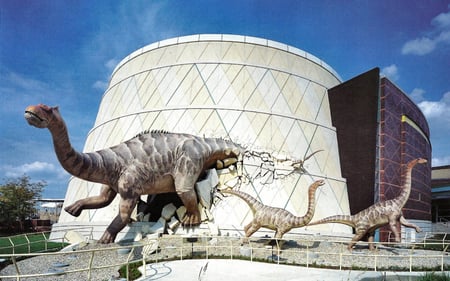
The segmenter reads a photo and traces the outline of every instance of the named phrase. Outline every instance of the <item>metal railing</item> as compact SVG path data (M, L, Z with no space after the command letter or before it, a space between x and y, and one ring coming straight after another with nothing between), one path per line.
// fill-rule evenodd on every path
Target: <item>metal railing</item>
M24 278L41 277L58 276L62 274L68 275L74 273L87 273L85 278L82 277L78 280L97 280L92 278L92 273L100 269L109 269L113 270L115 268L128 265L132 262L138 260L132 260L131 258L134 253L135 246L123 246L121 247L112 247L96 249L79 250L71 252L59 252L43 253L35 254L37 253L25 254L14 254L6 257L10 258L16 272L15 274L4 275L0 271L0 281L9 278L14 278L17 280L21 280ZM25 258L34 258L37 256L49 259L52 257L60 257L71 255L82 255L87 265L72 269L65 269L62 271L58 271L52 272L48 271L44 273L40 272L31 273L22 271L19 262ZM93 263L95 257L101 253L120 250L121 249L127 249L129 253L123 261L114 263L108 263L101 265L97 265ZM6 255L0 255L1 257Z
M310 267L333 268L337 270L392 271L444 271L450 269L449 244L445 235L441 242L427 239L417 243L373 243L377 251L368 251L367 243L359 242L356 249L351 252L347 250L348 239L343 240L337 237L303 236L290 237L286 240L277 240L266 238L251 238L246 241L239 237L220 236L216 237L184 237L167 235L155 239L132 242L127 246L95 245L90 249L82 249L68 252L0 254L0 258L9 259L15 269L15 273L8 273L0 272L0 280L11 278L18 280L25 278L77 274L81 279L90 280L96 280L95 273L101 270L108 270L115 273L119 267L126 267L126 279L130 281L129 268L131 263L141 262L144 266L148 263L156 263L166 260L205 259L242 259L254 262L267 262L275 264L286 264ZM81 263L77 266L66 267L56 272L28 272L22 268L21 260L29 258L38 258L49 260L67 260L75 255ZM432 251L424 249L431 246L440 249ZM428 233L428 237L435 234ZM109 259L103 261L104 256Z
M61 239L51 240L49 239L51 231L46 231L40 232L27 233L5 237L0 237L0 240L7 241L10 243L6 246L0 246L0 253L10 250L12 255L16 254L17 249L20 248L21 249L20 253L29 253L44 252L51 251L55 249L59 249L61 245L57 243L64 244L67 242L63 236ZM87 240L92 239L93 235L92 234L93 228L89 227L77 227L69 229L75 231L82 230L90 234L86 237ZM32 249L34 245L41 245L43 242L44 246L40 251L36 251ZM26 251L22 250L26 247ZM26 240L23 242L20 240Z

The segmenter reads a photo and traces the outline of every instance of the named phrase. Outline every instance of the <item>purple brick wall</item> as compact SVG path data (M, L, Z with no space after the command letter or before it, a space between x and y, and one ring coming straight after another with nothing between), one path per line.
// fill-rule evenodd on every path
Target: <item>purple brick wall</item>
M380 117L379 160L379 195L380 200L388 200L398 195L401 190L403 182L402 174L406 163L415 158L421 157L429 160L428 165L418 165L414 168L412 176L412 189L410 197L403 210L404 217L408 219L427 220L431 220L431 146L429 142L429 129L425 118L417 106L398 88L386 78L380 79ZM380 241L387 241L389 228L385 226L380 232ZM415 124L415 127L408 122L402 122L402 116L405 116Z

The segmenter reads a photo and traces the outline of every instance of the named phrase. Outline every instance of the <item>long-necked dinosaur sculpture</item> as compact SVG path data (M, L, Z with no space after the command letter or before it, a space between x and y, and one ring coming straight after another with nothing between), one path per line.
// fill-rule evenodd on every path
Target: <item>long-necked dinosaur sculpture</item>
M308 226L326 223L338 223L348 225L355 229L355 234L347 247L351 251L354 245L368 234L369 249L374 250L373 240L374 238L374 231L380 227L389 224L391 230L394 234L396 242L400 242L400 235L397 226L397 222L407 227L415 228L416 232L420 232L422 230L416 225L409 222L403 217L402 210L409 197L411 189L411 176L413 167L417 164L422 164L427 163L427 159L417 158L407 163L405 172L404 173L404 183L401 193L396 197L392 199L378 202L354 215L340 215L332 216L310 223Z
M129 221L131 213L142 194L152 194L170 192L177 192L187 210L186 215L183 220L183 225L197 225L201 222L197 204L197 197L194 186L200 175L207 169L215 165L217 161L241 157L243 151L242 147L226 140L211 138L202 138L187 134L179 134L163 132L150 132L141 134L116 146L89 153L81 153L76 151L70 143L66 125L57 108L40 104L40 105L26 107L25 117L29 124L39 128L48 128L52 136L55 151L59 161L65 170L76 177L86 180L103 184L100 195L79 200L64 209L73 216L79 216L83 209L94 209L104 207L110 204L118 193L120 194L119 213L113 220L100 239L100 243L113 243L118 232L122 230Z
M284 209L265 205L260 202L245 192L229 189L221 190L222 193L226 193L234 195L245 201L253 212L253 219L249 224L244 227L246 237L249 237L262 227L277 231L276 232L274 238L281 239L284 234L294 228L302 227L308 224L314 215L315 209L315 193L318 187L324 184L324 180L317 180L310 185L308 189L308 208L306 213L303 217L296 216Z

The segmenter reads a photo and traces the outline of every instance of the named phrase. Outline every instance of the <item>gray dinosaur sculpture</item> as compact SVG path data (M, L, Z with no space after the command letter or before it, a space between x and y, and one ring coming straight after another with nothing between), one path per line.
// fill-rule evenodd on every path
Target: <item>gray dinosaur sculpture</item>
M197 197L194 186L199 177L205 170L214 166L218 162L223 166L222 160L241 158L244 150L241 146L222 139L208 138L202 138L187 134L180 134L156 131L141 134L129 140L112 147L89 153L82 153L75 151L70 142L66 125L61 116L58 107L51 107L41 104L27 107L25 111L25 117L30 125L40 128L48 128L52 136L55 151L59 161L65 170L74 176L89 181L103 184L99 195L81 199L64 209L73 216L79 216L83 209L96 209L109 205L118 193L120 194L119 213L113 220L100 239L99 243L113 243L118 232L122 230L130 220L130 216L142 194L155 194L169 192L177 192L187 210L186 214L182 222L186 225L197 225L201 223L197 203ZM227 161L231 163L236 161Z
M277 231L276 232L274 238L281 239L285 233L289 232L292 229L302 227L308 224L314 215L315 209L315 194L318 187L325 184L325 180L317 180L310 185L308 189L308 206L307 211L303 217L296 216L284 209L265 205L260 202L253 197L246 193L241 191L229 189L221 190L222 193L229 194L239 197L246 202L252 211L254 218L244 229L246 237L249 237L262 227Z
M418 158L408 162L405 169L403 188L400 194L396 197L392 199L378 202L354 215L339 215L327 217L314 222L309 223L309 226L326 223L338 223L348 225L355 229L355 234L348 246L348 250L351 251L354 245L368 233L369 249L374 251L374 233L377 228L389 224L391 230L394 234L396 242L400 242L400 234L397 228L397 222L407 227L414 228L417 232L421 232L421 228L416 225L407 221L402 214L402 209L408 200L411 189L411 177L413 167L417 164L423 164L428 163L426 159Z

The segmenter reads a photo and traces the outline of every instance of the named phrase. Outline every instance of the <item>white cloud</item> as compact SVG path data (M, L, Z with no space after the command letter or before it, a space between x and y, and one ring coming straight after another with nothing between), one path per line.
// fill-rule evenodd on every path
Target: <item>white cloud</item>
M109 82L109 78L119 62L132 52L148 44L177 35L179 32L172 29L171 25L167 25L161 26L166 19L161 17L164 13L160 12L167 7L166 1L159 2L155 1L150 4L137 1L131 1L119 6L117 13L104 18L105 22L98 31L86 44L83 48L84 56L89 62L99 68L97 73L101 77L92 84L92 88L103 92L107 89Z
M111 72L115 69L119 62L117 59L112 59L108 60L105 64L106 68Z
M119 61L135 50L149 44L166 37L167 33L171 36L180 33L171 29L171 25L163 25L167 18L162 17L163 13L162 10L167 8L166 1L152 1L148 2L130 1L125 4L119 4L118 12L113 15L105 14L103 20L105 21L100 28L84 47L85 57L97 65L101 65L106 61L107 72L109 76Z
M449 28L450 26L450 11L446 13L442 13L432 19L431 23L435 26L439 28Z
M432 167L442 166L449 165L450 163L450 156L445 156L441 158L437 158L433 157L432 160Z
M25 109L25 106L32 104L44 103L51 106L60 105L60 106L69 105L73 106L76 95L74 95L70 87L63 83L55 83L39 80L27 75L6 70L0 73L0 93L1 93L9 98L3 99L0 105L0 110L2 114L6 114L10 113L15 114L18 109Z
M447 110L445 103L444 103L440 101L423 101L418 104L418 105L426 117L427 118L431 119L432 118L441 117Z
M104 81L101 81L99 80L95 82L92 87L95 89L101 90L102 92L106 90L108 86L108 82Z
M430 101L424 100L418 103L419 108L421 109L424 114L426 118L430 120L434 118L438 118L440 120L445 122L442 123L447 123L448 129L450 129L450 115L450 91L445 93L439 101Z
M397 81L399 79L399 75L397 66L394 64L392 64L388 66L383 68L381 71L381 75L384 76L388 77L389 79L393 81Z
M450 30L448 31L444 31L440 33L438 37L436 37L436 42L439 43L448 43L446 44L450 43Z
M425 92L425 90L419 88L415 88L409 95L412 100L417 103L419 103L425 100L424 96Z
M22 107L25 100L28 101L44 100L44 98L48 99L52 94L53 91L49 85L41 81L13 72L5 71L0 74L0 92L3 95L8 96L8 98L3 99L1 104L0 109L2 113L12 112Z
M430 39L431 38L421 37L423 38L419 38L411 40L405 43L403 47L402 48L402 54L406 54L423 55L430 53L436 48L436 44L437 44L436 40Z
M119 62L117 59L109 59L104 65L109 76L111 74L117 66ZM103 80L98 80L94 83L92 87L95 89L101 90L103 93L108 87L109 83L107 79Z
M419 103L419 106L422 110L427 118L439 117L440 119L444 118L446 121L450 121L450 91L445 93L439 101L423 101Z
M418 55L424 55L428 54L432 52L441 44L450 44L450 10L449 12L440 14L431 20L431 24L435 27L429 32L430 35L410 40L405 43L402 48L401 53L407 55L405 54Z
M28 163L18 166L5 165L1 167L6 177L10 178L14 178L19 177L25 174L30 176L34 178L38 176L42 179L46 180L47 177L51 178L51 177L60 179L67 177L67 173L60 167L48 162L34 161L36 162Z
M434 101L424 100L418 103L418 105L427 119L430 128L431 140L432 138L433 155L439 155L439 157L433 157L432 161L432 165L435 166L450 165L450 144L448 140L448 133L450 130L450 91L444 94L440 100Z

